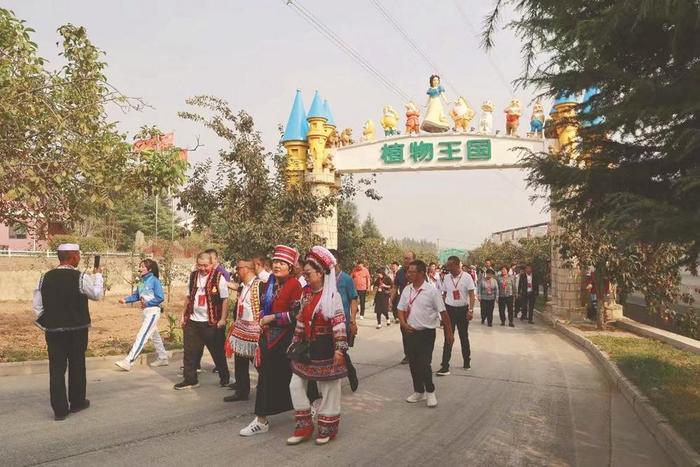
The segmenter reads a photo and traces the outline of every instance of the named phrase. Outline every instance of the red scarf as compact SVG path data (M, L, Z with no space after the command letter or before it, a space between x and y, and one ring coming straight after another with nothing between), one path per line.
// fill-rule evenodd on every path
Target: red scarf
M314 316L313 313L315 309L321 298L321 290L317 293L309 293L309 298L304 307L302 311L302 321L305 327L304 328L306 338L309 342L311 339L312 324Z

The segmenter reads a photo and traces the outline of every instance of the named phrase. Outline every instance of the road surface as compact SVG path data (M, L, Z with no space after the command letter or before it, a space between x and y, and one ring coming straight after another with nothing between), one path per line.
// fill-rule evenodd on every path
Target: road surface
M200 389L174 392L172 385L178 381L179 361L158 369L140 367L128 374L112 370L96 370L88 372L88 394L92 407L61 422L53 421L48 399L48 374L0 378L0 465L260 465L347 465L594 466L664 466L672 464L621 395L611 388L601 371L583 351L542 324L529 325L516 321L516 328L481 326L477 316L470 327L472 347L472 369L463 371L458 342L454 343L451 376L436 378L438 408L430 409L423 404L407 404L404 400L412 391L408 366L398 364L403 356L398 325L375 330L373 316L361 322L360 335L352 354L361 378L359 390L353 394L345 381L343 386L342 417L339 437L325 447L307 443L289 448L284 441L293 431L292 412L272 417L270 433L242 439L237 432L251 421L255 401L224 403L221 399L232 392L218 387L218 377L209 371L200 375ZM435 371L441 356L442 336L439 332L432 365Z

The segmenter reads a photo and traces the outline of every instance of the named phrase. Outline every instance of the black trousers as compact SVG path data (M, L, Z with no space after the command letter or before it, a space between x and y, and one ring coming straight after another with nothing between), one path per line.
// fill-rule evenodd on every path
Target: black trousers
M507 310L507 315L509 323L513 324L513 309L514 299L513 295L508 297L498 297L498 305L499 315L501 323L505 323L506 317L506 308Z
M365 312L366 297L367 291L365 290L359 290L357 291L359 300L360 316L364 316Z
M488 325L492 325L493 319L493 313L495 305L495 300L480 300L481 316L481 322L487 321Z
M469 322L467 318L468 306L456 307L445 305L450 319L453 334L456 326L459 336L464 365L470 361L470 346L468 332L468 328ZM449 366L453 345L454 344L445 342L443 348L441 367L449 370Z
M250 383L249 366L252 359L251 358L234 355L234 376L237 387L237 391L246 395L250 393Z
M45 336L48 349L49 363L50 395L51 405L56 416L68 415L69 410L69 400L71 406L80 407L85 403L86 389L86 377L85 356L88 340L88 328L78 330L58 332L46 332ZM65 373L68 368L68 396L66 392Z
M435 392L435 387L433 383L431 366L432 356L436 335L435 329L418 330L406 335L406 350L409 361L409 365L413 383L414 391L418 393L431 392Z
M388 323L389 321L388 309L389 307L389 297L388 293L382 292L377 292L375 296L374 305L374 309L376 314L377 320L377 324L381 324L381 316L384 315Z
M523 307L522 306L522 300L520 296L521 295L518 295L514 297L514 317L517 317L518 315L521 311Z
M230 379L230 375L225 355L224 347L225 339L225 332L224 328L218 328L214 326L210 326L208 322L200 322L189 320L184 327L184 333L183 376L185 381L193 384L198 382L197 372L203 352L203 348L206 346L214 361L221 382L227 384Z
M534 307L537 295L533 292L529 292L522 296L523 317L527 317L528 321L532 321L534 313Z

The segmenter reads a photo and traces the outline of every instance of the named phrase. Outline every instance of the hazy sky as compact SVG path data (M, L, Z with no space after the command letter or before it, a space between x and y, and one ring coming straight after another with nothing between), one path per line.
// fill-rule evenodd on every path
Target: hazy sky
M153 109L125 114L113 113L123 130L132 132L145 124L154 124L166 131L175 131L177 144L188 148L198 135L205 146L190 155L192 163L216 155L219 141L203 128L177 118L176 111L185 109L184 99L197 94L209 94L225 98L234 110L244 109L252 115L268 149L275 149L278 123L285 124L296 88L302 89L307 109L316 88L328 99L339 128L352 127L359 136L364 121L371 118L378 123L382 107L387 104L403 111L404 101L302 19L283 0L229 1L220 0L140 1L16 0L2 2L37 31L34 36L43 56L56 64L57 27L68 22L86 27L92 41L106 53L108 80L126 94L143 98ZM508 83L520 73L520 45L508 30L498 33L496 47L487 57L475 34L493 3L486 0L425 1L411 0L381 0L381 4L429 57L438 70L426 63L380 13L371 0L342 1L300 0L301 4L419 104L424 104L429 74L440 71L444 84L452 84L476 110L486 98L495 104L494 128L504 130L503 110L514 95L527 104L533 95L520 91L514 94ZM491 170L379 174L377 187L383 200L356 199L362 217L371 212L382 231L389 236L440 239L440 246L473 247L480 243L490 232L549 220L541 202L531 204L520 170ZM529 105L524 111L520 129L524 133L531 110ZM453 102L456 91L447 85L448 98Z

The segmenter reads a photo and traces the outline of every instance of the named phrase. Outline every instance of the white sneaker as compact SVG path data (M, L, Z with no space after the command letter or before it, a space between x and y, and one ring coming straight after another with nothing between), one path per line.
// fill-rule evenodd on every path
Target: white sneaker
M153 367L169 366L169 360L167 359L158 359L154 361L148 366Z
M124 360L120 360L115 362L115 366L116 365L123 370L127 372L131 370L131 363L125 359Z
M419 393L415 392L409 396L406 400L406 402L411 403L416 403L420 401L426 400L426 396L425 393Z
M437 406L437 400L435 392L427 392L427 407L433 408Z
M380 325L379 323L376 327L376 329L381 329L382 327L381 323Z
M366 319L363 317L365 316L360 315L359 319L362 320Z
M269 422L264 424L259 422L257 417L247 426L239 431L240 436L248 437L268 432L269 428Z

